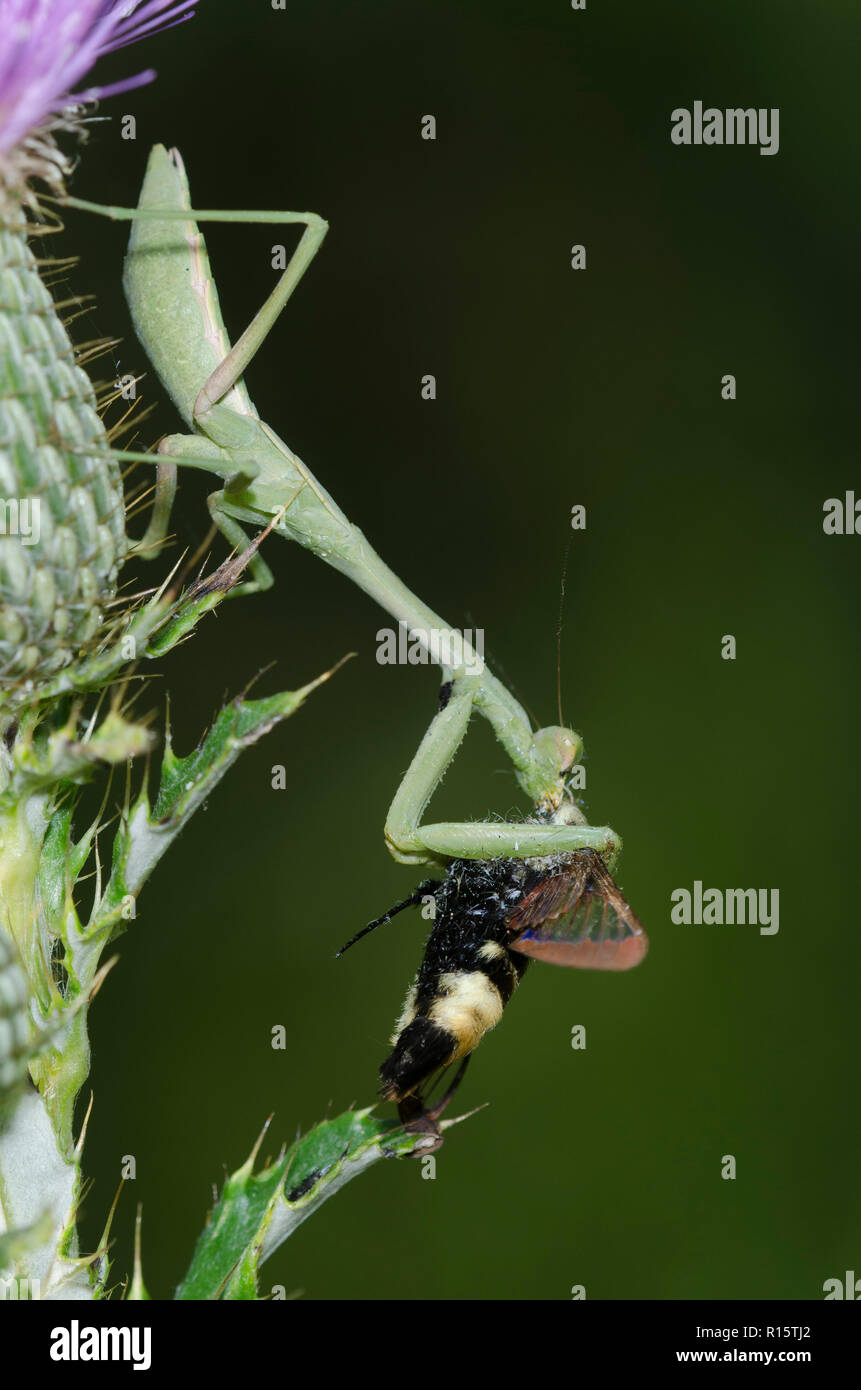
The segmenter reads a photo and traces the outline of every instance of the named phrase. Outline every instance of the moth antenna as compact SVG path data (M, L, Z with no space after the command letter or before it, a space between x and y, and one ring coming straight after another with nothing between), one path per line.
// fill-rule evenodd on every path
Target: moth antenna
M396 915L407 908L418 905L423 897L428 891L437 889L441 886L440 882L430 880L419 884L415 891L407 898L397 904L380 917L370 923L362 929L337 952L335 958L339 958L362 938L380 926L388 922Z

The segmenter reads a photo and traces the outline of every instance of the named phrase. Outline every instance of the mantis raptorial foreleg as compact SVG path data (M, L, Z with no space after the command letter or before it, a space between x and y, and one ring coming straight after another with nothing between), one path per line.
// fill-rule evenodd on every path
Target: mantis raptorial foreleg
M522 857L591 848L605 856L611 864L621 847L617 836L607 827L588 827L572 803L550 812L553 821L542 823L462 822L423 824L421 816L461 744L475 703L476 692L468 678L455 682L446 704L434 717L393 800L386 820L385 835L391 852L400 862L424 863L428 859L469 858Z
M592 848L612 862L620 843L612 830L587 826L566 790L566 775L580 751L580 737L570 729L550 728L533 733L525 711L465 642L455 665L443 637L452 635L446 624L390 570L298 456L258 416L241 377L319 249L328 225L314 213L194 211L180 155L158 146L153 149L137 209L105 208L70 198L69 204L133 223L123 280L138 337L191 433L171 436L162 442L155 510L145 541L156 545L166 526L172 487L170 465L182 462L217 474L224 486L208 499L212 518L234 547L246 545L245 525L271 524L278 533L307 547L360 586L415 637L442 669L448 701L432 722L395 797L386 824L386 840L394 856L407 864L461 858L523 857ZM489 719L537 813L529 823L470 823L420 824L425 807L459 746L473 710ZM275 287L235 345L229 345L198 219L225 222L305 225L299 244ZM253 558L252 580L233 592L269 586L273 577L258 554Z

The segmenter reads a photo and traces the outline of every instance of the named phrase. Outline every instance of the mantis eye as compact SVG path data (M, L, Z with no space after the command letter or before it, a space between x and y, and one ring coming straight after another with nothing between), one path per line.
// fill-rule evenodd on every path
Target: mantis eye
M533 746L539 756L548 760L561 774L567 771L577 760L582 750L582 740L575 731L559 726L552 726L539 730L533 737Z

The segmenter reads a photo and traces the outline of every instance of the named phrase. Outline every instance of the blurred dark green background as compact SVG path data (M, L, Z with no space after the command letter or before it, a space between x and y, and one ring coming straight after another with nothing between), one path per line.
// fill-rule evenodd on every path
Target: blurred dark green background
M626 837L620 882L653 939L646 965L621 978L534 968L500 1028L480 1049L459 1100L490 1106L450 1138L431 1183L416 1163L382 1164L323 1208L263 1269L264 1279L317 1298L564 1299L581 1283L590 1298L821 1298L823 1280L861 1266L857 1099L859 926L856 907L859 658L856 603L861 537L824 537L822 502L858 485L858 9L848 3L598 4L575 14L564 0L289 5L202 0L195 21L101 66L104 81L153 63L155 85L107 104L84 152L73 191L103 201L133 204L151 142L180 146L198 206L313 208L331 220L330 237L248 377L260 414L297 449L402 577L452 623L485 627L489 656L543 723L556 723L556 623L570 506L585 503L589 529L570 544L562 657L565 716L586 737L589 817ZM360 655L235 769L153 878L92 1015L95 1105L87 1141L85 1237L95 1243L127 1153L138 1159L115 1222L117 1274L128 1268L135 1201L143 1201L145 1273L154 1296L169 1297L203 1223L212 1184L243 1160L271 1110L270 1151L327 1111L371 1102L390 1027L420 956L424 924L405 917L336 964L341 941L412 888L416 875L390 861L381 841L386 806L436 704L435 672L375 664L376 608L309 554L274 541L266 549L278 582L269 594L229 605L163 667L149 704L170 688L179 749L188 750L222 699L272 662L257 691L296 687L353 649ZM99 296L79 335L121 334L120 371L145 370L118 287L126 232L81 215L68 217L67 249L84 252L73 287ZM671 146L669 114L696 101L781 108L780 152ZM227 322L235 336L271 287L268 228L206 231ZM435 818L504 813L519 803L514 781L485 727L476 725L434 808ZM780 931L670 924L670 893L698 879L708 886L779 888ZM197 544L206 530L206 478L183 478L177 545ZM146 446L177 421L163 402L138 435ZM587 273L568 268L572 243L586 243ZM438 401L420 401L420 376L437 374ZM288 791L270 790L272 764L287 765ZM418 138L423 114L438 117L436 143ZM737 376L738 401L721 401L720 377ZM137 116L137 141L120 140L120 116ZM722 634L737 636L738 660L720 660ZM737 1156L737 1181L720 1180L721 1155ZM287 1025L287 1053L269 1047L274 1024ZM569 1047L576 1023L587 1026L587 1051Z

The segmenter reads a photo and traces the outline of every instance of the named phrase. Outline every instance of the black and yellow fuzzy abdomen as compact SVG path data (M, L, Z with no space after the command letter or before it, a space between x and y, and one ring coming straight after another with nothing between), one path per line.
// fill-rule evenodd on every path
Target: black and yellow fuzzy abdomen
M415 983L410 990L392 1036L393 1052L380 1068L381 1090L384 1098L399 1101L413 1093L438 1070L467 1056L499 1019L527 965L527 959L509 951L503 943L507 933L503 909L510 905L510 898L501 900L498 881L487 878L487 896L481 896L487 867L468 866L460 877L456 873L449 877L437 897L437 915Z

